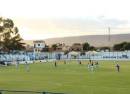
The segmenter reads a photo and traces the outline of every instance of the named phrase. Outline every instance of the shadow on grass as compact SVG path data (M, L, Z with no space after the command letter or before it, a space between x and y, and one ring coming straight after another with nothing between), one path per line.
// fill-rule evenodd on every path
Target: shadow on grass
M13 94L17 93L21 93L26 94L24 93L29 94L33 94L31 93L36 94L66 94L64 93L56 93L52 92L40 91L24 91L12 90L0 90L0 94L7 94L5 93L9 94L7 93L13 93Z

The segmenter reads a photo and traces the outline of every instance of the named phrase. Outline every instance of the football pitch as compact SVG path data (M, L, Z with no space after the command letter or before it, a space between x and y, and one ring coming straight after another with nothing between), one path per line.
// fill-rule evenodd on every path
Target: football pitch
M0 90L13 90L38 91L57 92L68 94L130 94L130 61L118 61L118 62L120 66L120 72L117 72L116 69L115 65L117 65L112 61L99 61L99 66L93 71L89 71L87 67L88 61L82 61L82 64L78 64L77 61L68 61L65 65L63 61L58 61L57 66L56 68L54 65L55 64L51 62L47 63L39 63L29 64L29 71L26 71L26 66L24 65L19 65L18 69L15 68L17 67L13 65L9 66L0 66ZM5 92L2 94L14 94L16 93ZM29 94L27 93L18 93L21 94Z

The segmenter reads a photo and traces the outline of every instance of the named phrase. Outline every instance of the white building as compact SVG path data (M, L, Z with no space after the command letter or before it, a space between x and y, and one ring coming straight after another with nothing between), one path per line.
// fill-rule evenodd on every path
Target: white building
M45 48L46 44L45 45L45 41L41 40L35 40L37 41L33 41L33 43L35 50L40 51L44 48Z

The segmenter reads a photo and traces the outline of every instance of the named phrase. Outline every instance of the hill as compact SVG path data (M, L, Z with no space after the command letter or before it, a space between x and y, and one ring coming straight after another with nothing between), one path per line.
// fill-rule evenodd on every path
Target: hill
M97 47L102 46L108 46L108 45L112 46L114 44L119 43L125 41L129 41L130 43L130 34L115 34L110 36L110 42L109 40L109 36L107 35L91 35L77 36L70 37L56 38L45 39L44 41L49 45L56 43L65 43L67 45L72 45L74 43L82 43L86 42L86 41L92 45ZM31 44L32 44L32 41L34 40L29 40L24 42Z

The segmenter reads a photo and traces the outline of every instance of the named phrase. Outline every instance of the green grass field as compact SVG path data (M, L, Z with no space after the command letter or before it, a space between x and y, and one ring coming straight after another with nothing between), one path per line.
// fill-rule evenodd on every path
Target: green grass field
M61 60L59 63L58 61L58 66L55 68L53 63L39 63L31 64L29 65L30 69L30 70L28 73L25 69L25 65L20 65L18 70L14 67L16 66L6 66L8 67L2 66L0 68L0 89L15 90L19 90L38 91L44 91L55 92L59 92L67 94L130 94L130 62L126 61L120 61L119 63L121 67L121 71L119 73L116 71L115 64L114 65L113 61L100 61L99 63L99 67L96 71L92 72L88 71L87 66L88 61L83 61L83 63L84 64L80 65L76 63L78 62L74 61L67 62L67 64L63 64L63 63ZM9 93L5 92L4 94L16 94L14 93ZM23 93L26 94L28 93Z

